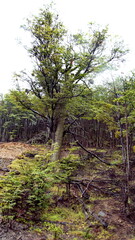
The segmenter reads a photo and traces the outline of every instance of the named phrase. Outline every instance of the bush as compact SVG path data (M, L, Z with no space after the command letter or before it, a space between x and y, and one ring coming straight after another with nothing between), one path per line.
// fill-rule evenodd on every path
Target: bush
M50 161L51 157L55 150L53 152L49 151L46 153L37 155L29 153L26 154L20 158L14 160L10 166L11 170L6 176L2 176L0 182L1 206L1 213L5 219L6 218L17 219L21 221L24 220L37 220L44 209L45 209L52 203L51 198L52 194L51 191L52 187L56 184L67 183L73 174L79 163L77 159L78 157L72 154L72 149L69 153L69 155L60 160L56 161Z
M2 215L11 218L28 219L32 219L36 218L40 215L40 211L48 206L50 199L50 195L49 190L52 184L50 180L51 178L50 174L47 174L46 171L47 165L45 156L38 156L33 158L29 158L24 156L23 158L14 160L11 165L11 172L7 175L1 177L0 185L1 191L1 207Z

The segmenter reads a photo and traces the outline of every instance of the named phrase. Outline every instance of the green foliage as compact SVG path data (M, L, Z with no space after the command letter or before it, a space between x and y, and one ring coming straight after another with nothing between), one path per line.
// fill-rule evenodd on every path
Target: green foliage
M0 140L3 141L12 141L20 139L27 139L29 135L30 137L31 135L30 130L37 124L38 120L31 111L28 110L21 105L16 102L12 92L8 93L10 94L7 94L1 99L0 104L0 120L1 118L0 125Z
M60 237L63 232L63 228L62 230L61 226L57 226L56 224L51 223L47 222L49 223L45 222L44 225L44 229L48 232L50 232L53 236L53 240L58 240L62 238Z
M15 160L11 165L11 172L7 175L2 178L0 183L2 200L1 203L2 214L6 216L12 216L16 218L32 219L36 216L40 215L40 211L48 205L50 200L50 196L49 189L52 184L49 178L50 176L45 173L45 166L43 158L37 160L37 158L33 159L25 157L24 158Z
M131 137L132 139L132 134L134 130L135 118L134 119L135 113L134 115L135 102L134 98L135 94L135 77L134 73L133 73L128 76L118 78L112 82L107 84L103 86L97 86L93 92L93 97L92 108L93 114L95 119L101 122L104 122L108 128L108 129L113 135L116 139L120 141L119 144L123 144L123 148L126 143L126 137L128 133L128 135L129 141L132 142Z
M78 164L77 157L69 153L69 155L61 160L51 162L50 159L55 150L53 152L49 151L45 154L40 153L31 158L24 156L14 160L10 166L11 170L6 176L2 176L0 182L1 207L2 215L9 218L17 218L20 220L24 219L25 220L31 219L33 220L39 217L43 209L47 208L48 205L51 204L51 189L54 185L62 182L66 183L69 178L72 174Z
M81 163L78 155L73 154L74 151L78 149L76 148L71 148L69 154L61 159L60 162L60 170L59 168L60 172L59 176L61 180L61 181L66 182L68 182L70 179L74 174L77 169L78 166L82 165Z
M21 81L27 81L28 89L22 89L17 85L19 91L14 92L14 95L17 101L25 107L35 113L45 118L50 129L50 137L52 140L57 142L59 136L55 139L57 128L61 118L64 120L68 117L75 117L81 114L81 116L91 118L91 90L89 87L93 80L95 75L109 67L115 60L119 61L126 54L127 50L124 49L123 44L115 41L109 45L110 39L107 27L102 28L91 23L89 26L87 33L78 32L77 34L69 34L60 20L59 17L51 7L47 6L39 12L39 15L27 20L26 25L23 26L24 30L30 32L32 41L31 46L28 50L30 56L35 62L35 67L29 76L24 71L15 76L18 83ZM64 131L64 126L61 130L60 136Z
M77 206L75 206L75 209L68 207L70 208L64 207L60 206L62 207L57 207L53 209L53 208L48 211L43 212L42 217L43 222L44 220L57 221L65 221L66 219L66 222L74 222L78 221L83 222L84 220L84 215L82 211L82 209L81 209Z

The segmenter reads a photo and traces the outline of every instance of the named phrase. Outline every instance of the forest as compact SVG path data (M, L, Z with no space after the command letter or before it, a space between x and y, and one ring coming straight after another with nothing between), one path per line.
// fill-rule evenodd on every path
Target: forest
M93 80L100 74L105 74L106 70L111 72L116 69L125 61L128 50L124 45L123 41L111 37L108 32L108 28L91 23L87 33L80 32L70 35L53 9L49 6L39 11L39 15L27 20L23 27L24 31L28 32L31 37L31 46L27 50L34 63L31 75L24 71L15 74L16 89L10 91L4 95L0 94L0 149L2 153L3 144L12 144L14 153L17 143L30 147L13 159L0 155L0 235L1 239L36 240L53 240L68 239L77 240L81 239L102 240L135 240L135 157L135 72L133 71L126 75L113 76L103 84L95 85Z

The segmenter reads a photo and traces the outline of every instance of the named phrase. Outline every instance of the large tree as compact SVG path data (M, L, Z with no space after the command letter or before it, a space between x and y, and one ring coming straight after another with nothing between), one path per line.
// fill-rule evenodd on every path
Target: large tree
M78 33L73 35L69 35L62 23L59 21L59 17L48 7L45 9L41 10L38 17L33 17L32 20L29 19L24 27L25 30L30 32L32 38L32 42L31 46L28 50L32 59L35 61L34 69L30 75L23 72L17 76L17 79L25 81L29 84L29 88L22 91L15 92L16 98L24 106L48 120L48 127L50 130L50 137L53 143L57 143L59 150L54 155L54 159L58 159L60 154L60 149L62 142L65 120L70 113L69 108L70 110L75 98L80 99L80 96L87 95L89 84L96 74L104 70L114 61L122 59L126 51L124 50L122 42L112 42L109 37L107 28L100 29L92 24L90 24L88 33ZM86 113L83 107L81 109L82 113Z

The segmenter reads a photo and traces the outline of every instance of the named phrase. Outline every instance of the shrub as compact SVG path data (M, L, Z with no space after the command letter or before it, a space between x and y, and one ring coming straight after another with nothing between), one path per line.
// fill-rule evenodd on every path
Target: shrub
M38 156L34 158L29 158L24 156L23 158L14 160L11 165L11 172L7 175L1 177L0 185L1 189L1 207L2 215L9 218L30 219L36 218L40 215L40 211L48 206L50 198L49 190L52 184L50 180L50 174L47 174L46 171L47 165L45 161L45 156Z
M56 161L50 161L51 157L55 150L43 154L39 153L38 155L28 153L21 157L13 161L10 166L11 170L7 175L1 177L0 182L1 209L1 213L5 218L18 219L21 221L24 220L37 220L40 216L43 210L47 208L51 202L52 196L51 190L55 183L56 184L67 183L75 170L79 164L78 157L72 154L71 155L72 150L70 151L68 156L60 160Z

